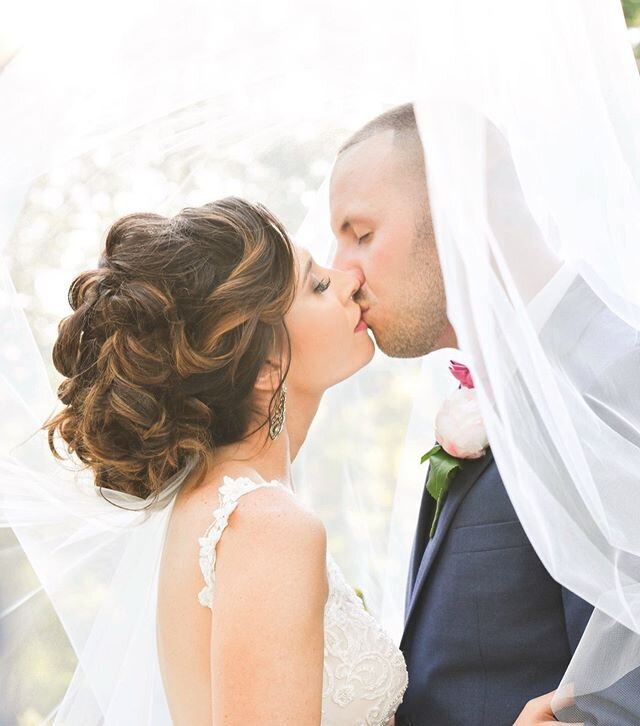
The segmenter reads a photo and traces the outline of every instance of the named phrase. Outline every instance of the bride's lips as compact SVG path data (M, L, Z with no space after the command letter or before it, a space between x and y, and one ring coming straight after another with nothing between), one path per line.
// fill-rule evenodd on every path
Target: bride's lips
M366 311L361 309L360 316L357 324L353 332L360 332L365 331L369 328L363 316Z

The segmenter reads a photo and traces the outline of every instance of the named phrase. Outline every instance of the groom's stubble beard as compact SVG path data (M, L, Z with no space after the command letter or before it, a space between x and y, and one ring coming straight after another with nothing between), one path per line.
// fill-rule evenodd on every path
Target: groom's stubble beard
M412 358L424 356L439 347L438 343L448 323L446 312L446 299L442 274L435 244L435 237L427 206L421 209L416 225L415 233L403 275L395 287L397 295L393 301L384 324L372 328L378 347L387 356L397 358Z

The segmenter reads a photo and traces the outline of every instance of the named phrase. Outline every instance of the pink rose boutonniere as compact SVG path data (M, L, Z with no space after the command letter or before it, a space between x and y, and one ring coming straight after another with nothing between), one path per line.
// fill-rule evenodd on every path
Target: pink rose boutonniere
M450 485L455 475L462 467L465 459L477 459L483 456L488 445L487 434L483 423L471 374L468 368L459 362L450 361L450 371L460 384L459 388L446 398L436 417L435 426L435 436L437 444L421 458L421 463L430 460L430 468L426 488L436 502L436 508L429 537L434 535L437 522L442 506Z

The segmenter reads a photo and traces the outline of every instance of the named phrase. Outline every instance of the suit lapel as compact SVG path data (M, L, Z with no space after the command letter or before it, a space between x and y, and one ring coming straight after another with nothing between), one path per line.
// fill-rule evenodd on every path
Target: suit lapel
M426 479L423 494L411 554L405 606L405 612L408 612L409 606L417 575L423 556L428 539L429 531L435 508L435 501L426 489Z
M434 507L428 507L423 500L427 497L431 498L427 492L423 498L412 558L410 574L410 579L413 586L409 588L408 597L408 604L405 620L405 632L416 606L417 601L440 548L460 504L475 482L485 469L494 460L490 450L480 459L467 461L464 467L456 476L451 486L441 512L433 539L422 548L422 542L426 541L431 520L427 513L427 507L431 513ZM423 514L426 514L426 522L423 521ZM419 564L416 562L422 551Z

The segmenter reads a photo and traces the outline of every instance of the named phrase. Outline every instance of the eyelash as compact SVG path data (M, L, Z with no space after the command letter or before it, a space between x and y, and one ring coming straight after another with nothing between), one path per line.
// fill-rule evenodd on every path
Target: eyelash
M369 232L357 238L357 244L359 245L365 241L365 240L373 233Z
M327 278L319 281L314 287L314 292L318 293L322 293L326 291L329 287L331 283L331 278Z

